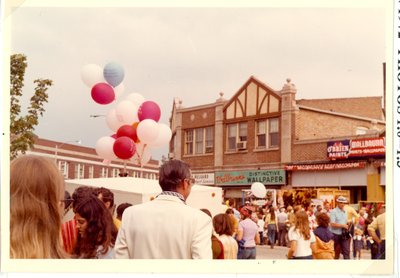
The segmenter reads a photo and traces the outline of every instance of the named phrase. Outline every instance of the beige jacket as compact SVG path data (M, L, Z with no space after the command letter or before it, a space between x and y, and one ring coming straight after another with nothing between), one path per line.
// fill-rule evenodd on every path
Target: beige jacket
M211 218L203 212L184 204L180 199L174 196L164 195L160 195L155 200L138 205L131 206L125 210L122 218L122 222L115 245L115 258L120 259L212 259L211 237L212 231L212 225Z

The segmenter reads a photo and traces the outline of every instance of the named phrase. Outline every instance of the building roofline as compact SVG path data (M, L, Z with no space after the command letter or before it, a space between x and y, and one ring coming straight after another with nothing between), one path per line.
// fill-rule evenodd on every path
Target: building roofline
M371 122L374 121L377 123L386 125L386 123L385 121L372 118L364 117L357 116L344 113L335 112L327 110L319 109L302 105L297 105L297 106L299 109L308 110L325 114L328 114L343 117L355 119L365 121Z

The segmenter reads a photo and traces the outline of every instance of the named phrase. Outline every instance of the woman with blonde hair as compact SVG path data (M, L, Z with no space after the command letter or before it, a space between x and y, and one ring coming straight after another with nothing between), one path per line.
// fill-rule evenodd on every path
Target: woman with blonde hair
M312 254L315 249L315 241L316 241L314 233L310 229L309 225L308 214L304 211L298 211L295 216L296 216L295 221L295 225L289 229L288 235L290 242L290 248L287 255L288 259L313 259Z
M65 258L66 255L63 250L61 240L61 228L64 205L63 201L64 195L64 180L54 162L48 159L42 157L26 155L18 158L12 161L10 169L10 257L16 259L32 259Z

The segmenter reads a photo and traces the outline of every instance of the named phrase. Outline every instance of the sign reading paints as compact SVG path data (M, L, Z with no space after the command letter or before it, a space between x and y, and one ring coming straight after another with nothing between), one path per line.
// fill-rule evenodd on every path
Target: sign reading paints
M280 169L276 170L269 170L247 171L243 171L221 172L216 172L215 179L216 185L247 185L251 184L255 182L260 182L266 185L275 185L286 184L285 171Z
M327 143L327 155L330 160L343 159L358 157L379 156L385 156L385 137L380 137L378 138L369 138L348 140L336 141L331 141Z

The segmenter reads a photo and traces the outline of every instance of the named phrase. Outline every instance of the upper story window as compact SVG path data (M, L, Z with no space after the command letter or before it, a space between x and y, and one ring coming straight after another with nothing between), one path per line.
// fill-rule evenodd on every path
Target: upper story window
M363 135L367 133L368 132L368 128L366 127L358 126L356 129L356 135Z
M113 168L112 171L112 177L118 177L120 172L121 171L117 168Z
M256 124L256 147L259 148L278 148L279 146L279 119L277 118L269 118L271 119L257 121Z
M64 178L68 178L69 165L67 161L58 161L58 167L60 171Z
M242 122L240 123L228 124L227 127L227 150L247 149L247 122Z
M75 165L75 179L83 179L84 177L84 164L81 164L79 163Z
M100 177L103 178L109 177L108 176L108 168L102 167L101 172L101 173Z
M214 131L213 127L208 127L204 128L189 129L185 131L185 155L191 155L211 153L214 151Z
M89 167L89 178L94 178L94 166L92 165L90 166Z

